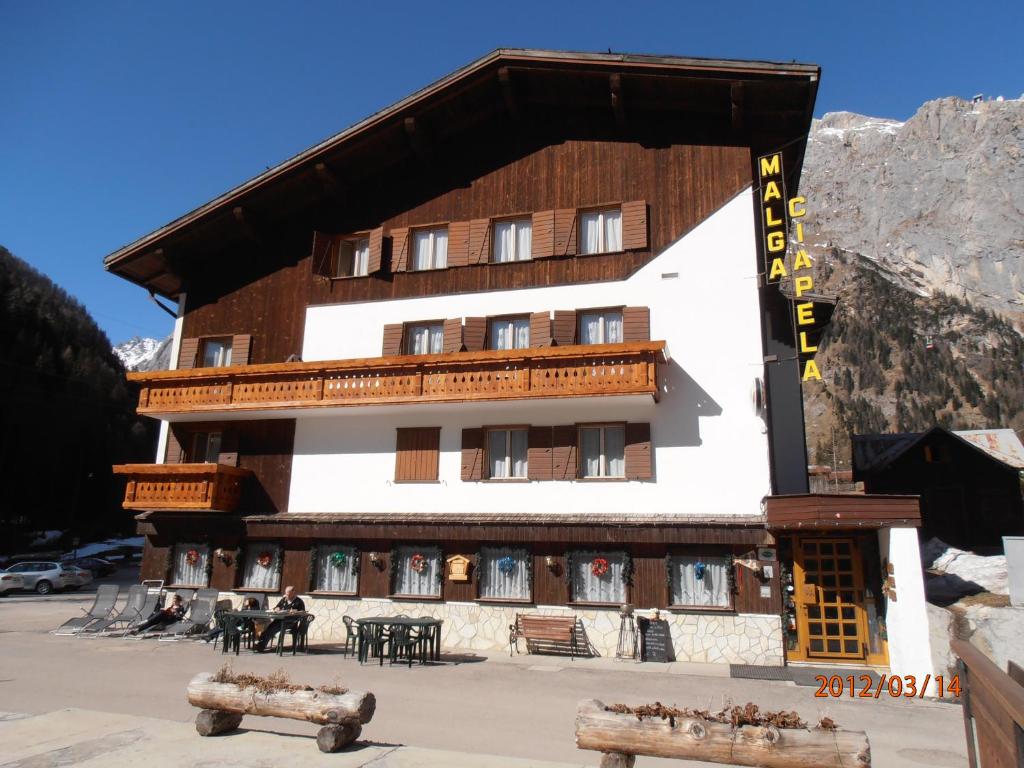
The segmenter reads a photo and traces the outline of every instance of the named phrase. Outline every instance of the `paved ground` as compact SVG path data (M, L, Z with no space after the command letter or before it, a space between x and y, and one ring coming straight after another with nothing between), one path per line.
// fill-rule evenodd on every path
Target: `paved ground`
M200 765L204 766L318 764L329 761L336 766L528 765L540 766L539 761L597 765L597 754L575 750L573 728L576 703L585 697L632 704L651 702L702 707L751 701L769 709L794 709L811 722L826 714L845 728L868 731L875 765L890 768L966 766L961 709L955 705L930 701L838 700L814 699L815 689L788 683L730 679L724 665L638 665L603 659L576 661L540 656L446 655L444 665L427 667L361 665L324 647L307 656L246 655L226 657L203 643L57 637L47 632L92 600L86 591L41 598L31 595L0 599L0 710L37 716L26 718L0 716L0 767L36 768L59 765ZM190 725L196 712L184 699L185 684L197 672L215 670L229 657L235 670L268 673L283 666L294 681L317 685L334 682L377 694L377 714L362 733L367 746L345 756L320 756L313 742L316 726L278 719L246 718L242 735L200 740ZM639 759L637 766L669 766L671 761ZM521 763L501 758L489 763L483 754L523 758Z

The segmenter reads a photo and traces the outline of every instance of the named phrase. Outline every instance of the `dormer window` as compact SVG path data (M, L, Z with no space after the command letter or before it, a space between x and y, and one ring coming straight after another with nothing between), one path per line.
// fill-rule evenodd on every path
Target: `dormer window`
M532 220L526 219L499 221L494 224L494 234L492 258L492 262L501 263L530 260L532 251Z
M418 271L445 268L447 264L448 230L446 226L441 228L417 230L414 234L413 269Z
M602 210L583 212L580 216L580 233L579 241L581 254L591 254L617 252L623 250L622 241L621 208L611 208Z
M201 351L201 355L202 367L223 367L231 365L232 351L232 340L229 336L222 338L210 338L202 340Z
M362 276L368 275L369 255L370 246L368 237L361 238L339 239L336 246L336 252L333 259L334 271L333 276L338 278Z

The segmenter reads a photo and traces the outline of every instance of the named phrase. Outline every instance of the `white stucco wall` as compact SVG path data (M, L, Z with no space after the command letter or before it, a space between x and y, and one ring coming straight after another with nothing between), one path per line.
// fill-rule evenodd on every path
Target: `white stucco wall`
M934 675L931 655L930 638L917 529L908 527L879 530L880 556L893 565L893 575L896 587L896 601L887 598L886 624L888 636L890 668L892 674L902 676L913 675L919 688L929 675ZM934 683L930 683L928 696L934 693Z
M173 330L169 365L169 369L176 369L178 361L181 342L187 294L183 293L179 297L176 317ZM164 463L166 455L166 448L169 424L166 420L161 420L157 445L155 463Z
M751 383L762 371L752 200L747 189L625 281L310 307L306 316L303 355L305 361L379 356L385 323L622 305L651 307L651 338L667 340L671 361L659 367L663 396L656 405L651 398L580 398L543 401L385 407L366 406L304 414L297 419L289 507L290 512L381 511L484 511L667 512L699 514L758 514L760 500L769 490L768 448L764 425L750 406ZM496 424L561 424L599 420L650 421L656 481L597 483L563 481L507 484L499 490L494 483L465 483L460 480L461 428ZM439 484L393 484L395 427L442 426Z

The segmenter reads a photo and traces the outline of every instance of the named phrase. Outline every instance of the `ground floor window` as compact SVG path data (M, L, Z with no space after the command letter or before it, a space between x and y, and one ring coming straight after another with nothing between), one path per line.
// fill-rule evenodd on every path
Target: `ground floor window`
M483 599L524 600L531 600L531 556L528 550L504 547L483 547L480 552L478 567L479 581L479 597Z
M392 584L393 594L404 596L417 596L440 597L443 572L441 552L437 546L398 546L392 553Z
M243 578L242 587L248 589L272 591L278 591L280 587L281 562L281 548L277 544L253 542L247 545L245 549Z
M626 583L629 577L629 556L624 552L590 551L578 550L569 553L567 570L570 581L571 602L604 603L626 603Z
M731 607L731 590L730 571L732 567L731 559L727 557L709 557L697 555L673 555L668 558L669 579L671 590L671 605L679 607L706 607L727 608Z
M315 591L357 594L358 587L359 554L355 546L339 544L330 544L317 547L315 562L315 578L313 582Z
M186 586L200 586L205 587L208 583L208 576L209 546L192 543L176 544L174 550L171 583Z

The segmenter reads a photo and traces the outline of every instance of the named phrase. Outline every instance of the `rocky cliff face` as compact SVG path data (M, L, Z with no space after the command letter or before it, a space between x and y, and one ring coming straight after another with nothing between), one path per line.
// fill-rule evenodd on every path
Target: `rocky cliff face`
M843 112L828 114L813 124L806 156L802 187L809 200L808 232L813 242L832 245L880 263L901 285L922 295L946 293L1006 316L1020 329L1024 326L1024 99L969 102L951 97L925 103L906 123Z

